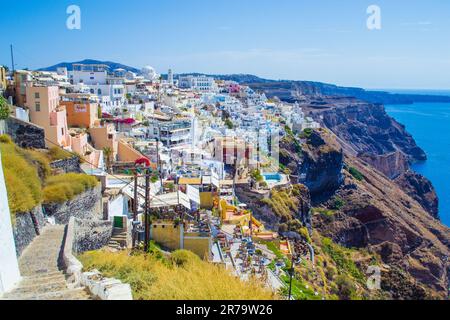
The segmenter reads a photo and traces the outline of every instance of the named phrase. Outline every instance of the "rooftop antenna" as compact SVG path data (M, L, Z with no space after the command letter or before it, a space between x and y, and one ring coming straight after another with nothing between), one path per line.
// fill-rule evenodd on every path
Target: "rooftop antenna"
M11 55L12 71L14 74L15 70L14 55L13 49L13 45L11 43L10 47Z

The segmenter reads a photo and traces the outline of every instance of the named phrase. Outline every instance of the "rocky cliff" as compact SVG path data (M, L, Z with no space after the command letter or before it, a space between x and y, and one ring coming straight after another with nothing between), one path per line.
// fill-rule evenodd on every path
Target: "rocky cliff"
M336 99L330 98L326 102L320 109L308 107L306 108L311 115L317 119L321 119L322 124L335 133L341 142L343 142L343 146L347 153L359 157L370 164L390 178L395 178L407 171L410 163L418 161L426 160L426 154L416 143L413 138L406 130L404 126L400 124L388 115L382 105L368 103L352 99Z
M316 130L306 139L306 143L303 144L302 152L303 160L299 169L302 182L308 187L313 197L317 197L324 194L326 190L333 193L342 183L343 179L342 171L343 167L343 153L342 148L328 138L327 142Z
M421 175L409 170L396 179L395 178L395 183L404 191L420 204L423 208L435 218L439 219L439 201L434 188L430 181Z
M335 161L327 161L329 153L322 150L341 150L337 145L339 140L332 132L321 130L313 134L320 136L323 143L312 143L308 139L302 146L305 162L314 164L303 167L306 172L305 185L314 185L316 195L321 193L327 197L317 197L314 205L326 210L327 215L320 214L312 216L312 225L321 235L332 239L337 243L349 248L358 248L368 250L379 256L387 268L383 286L392 298L403 299L411 299L435 297L447 298L450 266L447 260L450 253L450 230L429 214L424 208L424 203L433 203L432 188L415 175L407 174L398 179L409 188L402 188L369 164L350 153L344 152L341 164L345 169L337 173L336 168L342 167ZM320 177L316 172L326 172L331 176L326 179L341 183L337 187L328 183L316 184ZM394 283L388 279L402 279L403 283ZM344 150L349 146L342 146Z

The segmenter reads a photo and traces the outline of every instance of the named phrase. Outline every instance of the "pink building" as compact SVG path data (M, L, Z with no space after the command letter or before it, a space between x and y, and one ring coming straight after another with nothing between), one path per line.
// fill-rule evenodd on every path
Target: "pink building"
M95 149L93 146L88 143L88 134L83 132L77 132L72 129L71 136L71 147L73 151L77 153L89 164L95 168L104 169L104 164L103 151Z
M71 138L68 131L67 121L67 117L65 108L59 105L60 98L59 94L59 90L57 86L46 87L44 86L26 86L26 105L29 109L31 122L43 128L45 132L46 143L49 148L55 144L66 148L71 146Z

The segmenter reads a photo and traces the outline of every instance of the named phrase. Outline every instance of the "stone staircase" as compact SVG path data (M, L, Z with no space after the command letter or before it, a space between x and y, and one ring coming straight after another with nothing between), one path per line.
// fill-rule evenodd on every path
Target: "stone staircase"
M128 235L126 229L115 228L114 227L112 236L108 244L108 248L114 251L117 251L122 250L128 248L129 242Z
M3 295L0 299L13 300L87 300L91 299L89 293L83 288L77 288L73 289L69 288L67 281L61 266L61 254L64 238L64 234L65 226L58 225L54 226L48 226L43 229L41 235L35 238L31 244L25 249L19 260L19 265L22 277L21 281L15 289Z

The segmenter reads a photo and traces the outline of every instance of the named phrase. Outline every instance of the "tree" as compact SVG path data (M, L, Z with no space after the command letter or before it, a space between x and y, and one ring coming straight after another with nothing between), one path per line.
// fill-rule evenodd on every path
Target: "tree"
M0 120L4 120L8 119L11 113L11 109L8 103L4 98L0 96Z
M103 151L106 163L106 168L107 172L110 172L112 163L112 159L113 153L112 149L109 147L105 147L104 149L103 147Z

